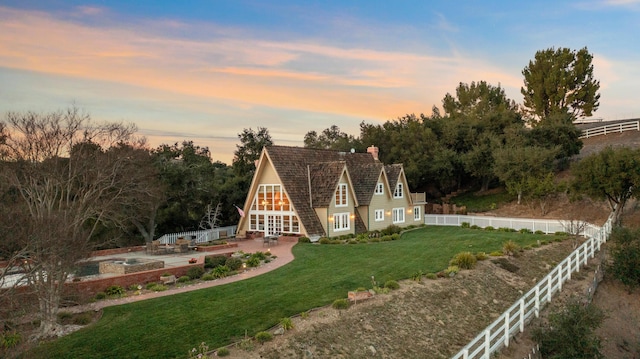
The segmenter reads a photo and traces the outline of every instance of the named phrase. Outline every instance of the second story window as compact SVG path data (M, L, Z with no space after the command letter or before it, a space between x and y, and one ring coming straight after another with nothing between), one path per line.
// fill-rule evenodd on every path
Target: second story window
M338 207L343 207L348 205L348 203L347 184L339 184L336 191L335 198L335 206Z
M384 194L384 188L383 183L379 183L381 182L377 183L374 193L374 194L379 195Z
M394 198L403 198L403 185L400 181L399 184L398 182L394 191Z

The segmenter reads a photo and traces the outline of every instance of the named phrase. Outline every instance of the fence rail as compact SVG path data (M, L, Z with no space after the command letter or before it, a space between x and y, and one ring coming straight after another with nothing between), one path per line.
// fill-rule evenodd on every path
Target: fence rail
M587 223L579 228L584 228L584 234L588 239L559 264L544 278L518 300L497 319L456 354L452 359L474 359L478 358L489 359L492 354L509 344L510 339L518 333L524 331L524 326L535 317L538 317L542 308L551 301L554 295L562 290L563 284L570 279L573 273L579 272L581 267L600 250L601 245L606 242L611 231L614 214L613 212L601 228ZM425 224L458 226L464 221L481 227L492 226L496 228L505 227L516 229L527 228L533 231L541 230L547 233L553 233L559 231L570 231L575 224L570 221L548 221L544 220L452 215L425 215Z
M601 135L606 135L612 133L619 133L632 130L640 131L640 121L636 120L636 121L612 124L593 128L584 130L580 138L587 138L596 136Z
M196 231L192 231L176 233L166 234L158 239L161 244L175 244L176 240L181 237L188 239L193 239L197 243L202 243L214 240L225 238L230 238L235 237L237 226L229 226L227 227L223 227L206 230Z

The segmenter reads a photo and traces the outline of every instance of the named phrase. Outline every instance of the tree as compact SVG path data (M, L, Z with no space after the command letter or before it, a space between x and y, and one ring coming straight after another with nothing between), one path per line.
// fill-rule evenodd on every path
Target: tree
M21 266L24 271L24 277L37 296L40 322L40 335L51 335L56 329L56 323L62 288L78 260L86 258L92 249L103 244L95 241L95 234L98 227L103 224L119 226L127 221L121 208L128 206L136 196L132 191L131 181L132 160L111 148L118 143L132 143L135 126L112 123L97 124L74 107L64 111L42 114L31 112L21 113L9 112L3 122L4 131L3 140L0 144L1 166L0 194L8 201L3 204L11 215L12 219L0 221L0 234L3 243L10 243L10 252L5 256L14 260L9 266ZM20 230L14 231L13 223L20 223Z
M612 210L616 212L615 223L620 220L628 199L636 197L640 191L640 151L624 147L614 149L609 146L599 152L591 155L579 161L571 170L574 177L572 188L579 193L585 194L595 199L607 199Z
M353 136L342 132L338 126L332 125L331 127L324 130L319 136L316 131L310 131L305 134L304 141L304 147L308 148L323 149L328 149L342 151L348 151L353 148L359 151L364 150L363 145L356 140Z
M246 176L250 179L255 169L255 165L254 162L259 159L262 150L265 146L269 146L273 144L272 139L267 129L260 126L256 132L251 128L242 130L244 131L237 135L240 140L241 144L236 146L237 148L234 154L232 165L236 174Z
M633 230L623 227L615 226L611 234L611 240L613 244L611 251L612 262L610 268L613 277L619 280L631 290L640 286L640 229Z
M599 81L594 79L593 74L592 56L586 47L576 52L566 48L551 48L536 52L534 60L529 62L528 66L523 69L524 85L520 90L524 98L524 106L531 117L532 124L537 124L555 114L569 113L573 119L592 115L598 108L600 95L598 91L600 86Z

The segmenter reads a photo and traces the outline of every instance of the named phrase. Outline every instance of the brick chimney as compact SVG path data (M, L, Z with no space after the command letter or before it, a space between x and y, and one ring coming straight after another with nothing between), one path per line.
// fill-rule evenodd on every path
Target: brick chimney
M378 161L379 159L378 155L379 151L378 147L371 145L373 146L368 147L367 149L367 153L369 153L373 156L374 160Z

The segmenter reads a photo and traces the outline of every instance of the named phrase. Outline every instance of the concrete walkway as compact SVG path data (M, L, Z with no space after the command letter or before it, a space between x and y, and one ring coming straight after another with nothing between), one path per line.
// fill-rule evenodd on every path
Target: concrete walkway
M210 255L240 251L247 253L254 253L258 251L269 251L277 258L270 262L262 265L256 268L248 268L239 274L223 278L210 281L202 281L198 283L179 287L174 286L165 291L159 292L152 292L115 299L97 301L93 303L66 308L61 308L61 311L78 313L92 310L97 311L105 307L125 304L148 299L162 297L215 286L222 285L254 277L276 269L290 262L294 259L292 252L292 247L298 242L292 241L278 241L279 243L266 247L261 238L253 240L239 240L232 243L238 243L238 247L209 252L204 252L199 256ZM106 257L97 257L92 259L99 260L113 257L124 258L149 258L160 259L164 261L166 266L174 266L178 263L186 263L190 258L197 257L196 252L182 254L158 255L151 256L141 252L130 252L132 253L119 254Z

